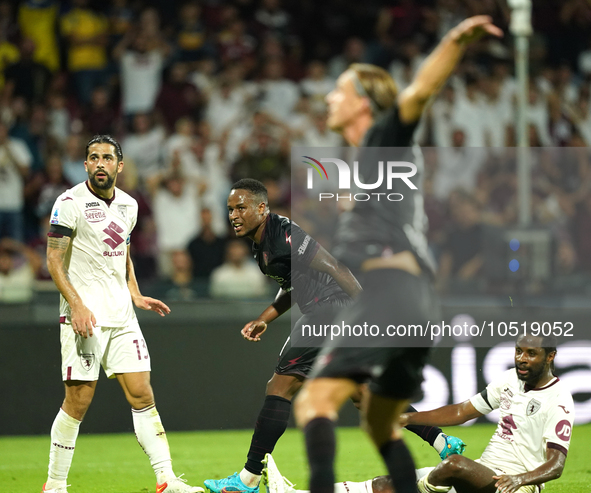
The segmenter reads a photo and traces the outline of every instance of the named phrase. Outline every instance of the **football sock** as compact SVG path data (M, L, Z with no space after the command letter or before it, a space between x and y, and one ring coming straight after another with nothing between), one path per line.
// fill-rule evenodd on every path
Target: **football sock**
M414 464L412 457L403 440L390 440L380 447L380 453L384 460L390 475L396 493L416 493L417 488L416 483L416 478Z
M257 418L246 463L244 469L253 475L258 476L257 485L262 473L263 467L262 461L267 453L271 453L277 442L286 430L291 410L291 401L279 396L269 395L266 397L261 410ZM245 474L245 478L251 482L253 478L248 478ZM248 486L250 485L243 480L244 484Z
M442 434L442 430L437 427L417 425L409 425L405 428L417 435L425 441L436 448L434 444L438 436ZM405 412L417 412L416 408L409 406ZM442 449L437 450L438 453L442 451L445 444L440 448Z
M138 410L132 408L132 415L135 433L138 442L148 457L155 473L159 484L171 477L175 477L172 467L172 462L167 437L155 405L150 407Z
M310 468L310 476L309 485L311 493L334 493L334 461L336 449L335 423L331 420L327 418L315 418L308 423L304 429L306 447Z
M446 444L446 436L442 431L437 437L432 445L435 450L439 453L445 448Z
M372 484L374 479L363 482L353 482L347 481L334 484L334 493L373 493ZM311 493L307 490L295 490L294 493Z
M50 456L48 472L47 489L62 487L66 486L67 477L72 461L75 447L75 443L79 432L81 421L69 416L61 407L51 427L51 435Z
M261 475L257 475L250 472L243 468L239 475L240 479L244 485L250 488L254 488L257 487L261 479Z

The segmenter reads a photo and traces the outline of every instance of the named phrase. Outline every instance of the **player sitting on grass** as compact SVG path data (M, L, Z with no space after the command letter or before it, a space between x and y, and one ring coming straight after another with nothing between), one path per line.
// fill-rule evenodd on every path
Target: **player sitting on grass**
M501 410L498 426L480 459L473 460L460 455L451 455L434 468L424 468L417 471L419 493L446 493L452 491L460 493L539 493L545 482L559 478L563 471L569 446L574 418L574 403L570 393L553 373L556 344L555 337L522 336L515 343L515 368L506 371L483 391L463 403L445 406L432 411L402 414L401 425L416 424L446 426L459 425L497 409ZM339 483L335 485L335 493L394 493L389 477L379 477L362 483ZM268 481L269 493L286 493L295 491L292 484L281 476L270 454L266 459L265 475Z

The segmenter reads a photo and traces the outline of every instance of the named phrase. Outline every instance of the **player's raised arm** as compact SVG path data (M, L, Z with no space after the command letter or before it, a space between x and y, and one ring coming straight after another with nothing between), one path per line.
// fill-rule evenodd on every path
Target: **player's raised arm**
M562 475L566 460L566 456L564 452L548 446L546 448L546 455L547 459L545 463L533 470L526 473L514 475L493 476L497 481L494 486L500 491L504 493L513 493L518 491L520 487L527 485L538 485L546 482L557 479Z
M466 50L467 45L488 34L499 37L504 34L500 29L492 24L492 19L488 16L480 15L466 19L457 26L449 31L432 53L427 57L410 86L400 93L398 100L401 121L407 123L415 122L420 118L425 106L431 97L437 94L456 66Z
M47 262L48 270L56 286L69 305L71 310L71 318L72 328L75 333L81 335L85 338L93 336L93 329L96 323L95 315L86 307L75 288L71 283L69 277L68 272L65 266L64 259L70 245L70 236L63 234L50 236L49 235L47 247ZM63 228L65 233L67 229L71 235L71 231L67 228Z
M469 420L483 416L474 406L470 400L468 400L462 403L444 406L434 410L421 412L401 414L400 422L401 426L414 425L449 426L459 425Z
M265 309L257 319L249 322L245 325L241 331L242 336L247 340L254 342L261 341L260 336L266 331L267 325L280 316L292 307L294 303L291 296L291 291L280 289L277 294L274 302Z
M140 291L130 253L130 246L127 247L126 272L127 285L131 295L134 305L140 309L153 311L163 316L170 313L170 309L166 304L159 300L149 297L143 296Z
M338 284L351 298L355 298L362 290L361 286L355 277L346 266L333 257L328 251L321 246L320 245L315 255L310 264L310 267L315 270L329 274Z

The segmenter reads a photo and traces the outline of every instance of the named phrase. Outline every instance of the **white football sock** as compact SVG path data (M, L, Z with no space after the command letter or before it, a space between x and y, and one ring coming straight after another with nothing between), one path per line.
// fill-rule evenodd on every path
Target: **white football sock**
M170 478L175 477L172 467L172 462L167 437L155 405L141 410L132 409L132 415L135 433L137 440L149 459L157 478L157 482L161 483Z
M347 481L345 482L335 483L334 488L334 493L372 493L373 491L372 482L373 484L373 479L362 482L353 482ZM295 490L295 493L309 493L309 490Z
M446 444L445 437L447 436L443 433L440 433L435 440L433 444L433 448L439 453L445 448Z
M260 483L261 475L256 475L250 472L243 468L239 476L241 480L247 487L252 488L256 487Z
M47 489L51 489L61 487L65 487L68 473L72 462L76 441L79 431L81 421L69 416L61 407L51 427L51 436L50 455L47 484Z

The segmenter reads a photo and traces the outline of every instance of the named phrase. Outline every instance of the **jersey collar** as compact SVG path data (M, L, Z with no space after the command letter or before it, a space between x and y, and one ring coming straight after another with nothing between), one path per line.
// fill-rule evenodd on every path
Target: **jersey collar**
M92 195L106 203L106 204L109 208L113 200L114 202L116 189L113 190L113 195L110 199L106 199L100 196L93 191L89 185L88 180L85 183L88 190Z
M525 392L534 391L541 391L546 389L558 383L559 379L558 377L554 377L553 379L548 382L545 386L538 388L533 388L529 386L526 384L524 384L524 388Z

